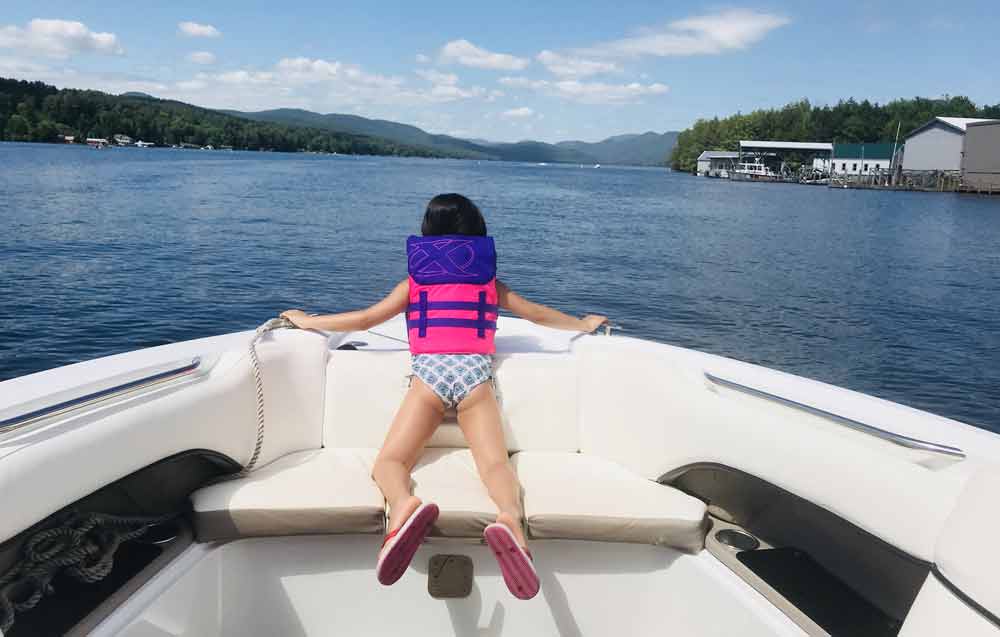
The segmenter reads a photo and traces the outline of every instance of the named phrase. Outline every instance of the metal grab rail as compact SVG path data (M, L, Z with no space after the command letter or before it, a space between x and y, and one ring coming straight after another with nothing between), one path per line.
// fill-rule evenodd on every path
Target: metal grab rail
M967 458L963 450L953 446L926 441L889 431L843 416L758 389L716 376L708 372L704 372L705 378L711 382L743 393L775 402L802 411L831 420L849 428L906 448L942 454L961 459Z
M25 427L42 419L66 413L139 390L172 381L195 373L201 365L201 359L197 357L181 365L107 388L63 401L8 418L0 421L0 435Z

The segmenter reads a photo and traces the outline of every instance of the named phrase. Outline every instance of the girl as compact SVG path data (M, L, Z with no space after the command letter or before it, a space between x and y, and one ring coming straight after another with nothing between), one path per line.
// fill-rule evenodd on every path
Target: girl
M496 259L492 238L488 237L484 217L474 203L458 193L435 196L427 206L422 225L422 237L410 237L407 243L409 276L384 299L364 310L315 317L295 309L281 314L299 328L346 332L368 329L406 311L414 378L374 463L372 475L389 505L388 533L379 554L376 577L386 586L399 579L437 518L439 508L412 495L410 473L447 408L456 406L458 423L468 443L481 478L498 510L497 521L486 528L484 537L498 559L506 583L515 596L528 600L538 592L539 582L526 547L518 481L508 461L498 404L492 386L492 358L498 306L542 326L590 333L606 320L605 316L589 315L580 320L545 306L527 301L495 278Z

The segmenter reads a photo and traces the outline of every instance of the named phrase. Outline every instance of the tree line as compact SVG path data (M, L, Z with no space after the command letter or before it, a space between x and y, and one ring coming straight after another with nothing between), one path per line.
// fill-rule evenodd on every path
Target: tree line
M690 128L680 133L670 158L673 170L695 171L698 155L705 150L737 151L740 139L853 143L893 142L899 126L901 143L905 135L937 116L1000 118L1000 104L979 107L966 96L947 96L941 99L917 98L895 100L882 105L868 101L842 100L834 106L814 106L806 99L776 109L757 110L747 114L737 114L726 118L700 119Z
M396 143L386 139L248 120L187 104L139 95L116 96L93 90L60 89L44 83L0 78L0 141L62 142L66 136L72 136L80 144L87 138L111 139L115 134L128 135L134 139L164 145L230 146L242 150L308 151L353 154L438 157L451 155L439 151Z

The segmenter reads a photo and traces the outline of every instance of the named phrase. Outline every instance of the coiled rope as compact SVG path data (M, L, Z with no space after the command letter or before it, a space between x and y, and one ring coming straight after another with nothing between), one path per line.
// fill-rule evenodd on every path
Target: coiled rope
M113 570L115 554L122 543L142 537L151 528L176 518L176 513L159 516L121 516L98 513L81 513L74 511L67 513L57 526L35 533L22 546L22 560L0 577L0 633L7 633L14 624L16 614L31 610L46 596L54 592L51 582L60 571L78 582L93 583L104 579Z
M113 570L115 553L123 542L141 537L152 527L173 519L178 513L155 517L119 516L98 513L82 514L72 511L56 526L33 535L24 543L22 560L0 577L0 635L10 630L14 623L16 614L31 610L46 596L54 592L50 582L60 571L80 582L93 583L104 579ZM229 480L242 477L251 472L259 460L264 441L264 393L261 367L256 345L265 334L276 329L295 328L294 324L282 317L269 320L257 328L249 346L251 371L255 386L257 431L254 449L246 465L237 473L224 477Z

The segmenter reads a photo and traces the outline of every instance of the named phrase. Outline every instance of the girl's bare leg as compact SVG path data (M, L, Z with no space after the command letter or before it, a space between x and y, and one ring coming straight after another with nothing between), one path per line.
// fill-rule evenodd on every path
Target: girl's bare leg
M411 470L419 458L427 441L442 420L444 409L441 399L418 378L413 377L411 385L395 417L373 467L372 475L389 506L389 532L398 529L422 502L411 493Z
M521 546L526 546L522 525L523 516L520 499L520 485L510 464L503 433L500 411L491 384L486 382L477 387L459 403L457 411L459 424L470 447L480 476L499 511L497 521L510 528Z

